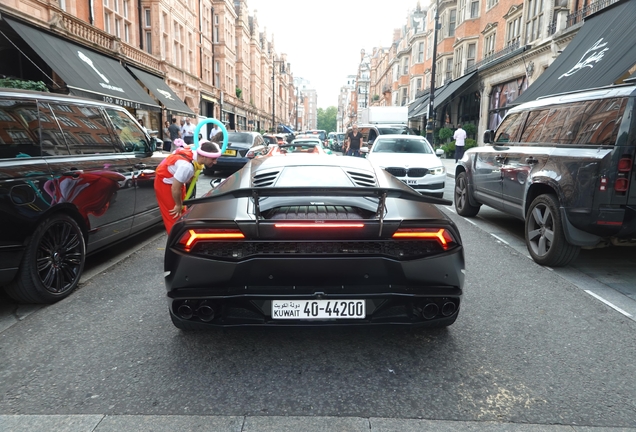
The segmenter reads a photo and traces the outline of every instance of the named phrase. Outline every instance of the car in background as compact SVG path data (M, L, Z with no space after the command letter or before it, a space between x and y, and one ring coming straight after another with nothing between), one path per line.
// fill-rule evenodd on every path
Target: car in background
M363 152L367 152L367 159L373 164L380 167L420 193L442 198L444 193L446 174L444 165L425 138L417 135L380 135L370 150L364 149Z
M364 146L372 147L376 139L381 135L397 134L404 135L412 135L419 136L410 128L403 124L358 124L358 131L362 134ZM345 138L353 129L348 128Z
M332 151L327 147L325 147L322 141L315 135L301 134L296 137L290 144L308 144L315 143L315 145L319 146L322 151L327 154L332 155Z
M278 142L278 140L276 136L272 134L264 134L263 137L265 144L277 144Z
M330 132L327 137L328 143L328 148L334 151L336 151L341 152L344 144L345 134L343 133Z
M285 156L256 158L202 198L186 201L187 210L171 230L166 245L164 268L169 314L176 328L187 330L220 327L326 327L390 325L402 327L421 326L440 327L452 325L459 315L463 293L465 261L460 233L452 220L433 204L447 204L451 202L419 194L392 176L362 158L338 158L322 155L309 156L289 154Z
M308 130L302 135L317 135L322 142L325 143L327 139L327 134L325 130Z
M211 168L205 168L203 172L206 175L212 175L215 171L228 172L234 172L243 167L249 159L247 154L251 147L266 144L263 136L257 132L246 131L242 132L228 132L228 145L225 151L221 157L217 159L217 163Z

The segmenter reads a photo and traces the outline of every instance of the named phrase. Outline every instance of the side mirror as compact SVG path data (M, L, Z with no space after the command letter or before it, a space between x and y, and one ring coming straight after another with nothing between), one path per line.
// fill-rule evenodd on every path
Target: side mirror
M155 152L158 148L163 148L163 144L159 139L155 137L151 137L150 140L150 150L151 152Z
M494 131L492 130L486 130L484 133L483 137L483 141L486 145L487 144L493 143L494 135Z
M361 153L369 153L369 148L367 147L361 147L360 150Z

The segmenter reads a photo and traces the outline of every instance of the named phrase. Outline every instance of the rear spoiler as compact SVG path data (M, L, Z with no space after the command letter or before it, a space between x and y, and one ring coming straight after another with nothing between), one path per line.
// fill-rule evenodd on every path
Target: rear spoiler
M185 201L184 204L189 205L208 202L221 201L229 199L251 197L257 200L262 197L282 197L305 196L335 196L358 197L375 197L380 199L391 198L395 198L441 205L452 205L452 201L440 198L423 195L407 189L368 187L315 187L269 187L241 188L219 193L213 193L210 195Z
M384 217L385 202L387 197L423 202L434 204L452 205L452 202L444 199L426 196L407 189L368 187L261 187L257 188L241 188L220 193L213 193L207 196L185 201L184 204L189 205L199 203L211 202L237 198L254 198L256 231L258 233L261 216L259 199L263 197L324 196L369 197L378 197L378 205L375 216L379 221L379 236L382 232Z

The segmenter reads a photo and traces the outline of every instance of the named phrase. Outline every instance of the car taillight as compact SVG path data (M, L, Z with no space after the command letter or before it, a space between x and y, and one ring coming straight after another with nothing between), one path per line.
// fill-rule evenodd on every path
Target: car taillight
M198 242L205 241L230 241L243 240L245 237L241 231L237 229L220 229L209 228L205 229L189 229L182 235L178 242L187 252L191 251Z
M436 240L444 249L448 249L455 241L449 231L443 228L400 228L391 236L395 239L416 240Z
M628 156L623 156L619 161L617 166L618 174L617 178L614 184L614 189L616 192L623 193L627 192L629 188L629 174L631 170L633 165L632 158Z

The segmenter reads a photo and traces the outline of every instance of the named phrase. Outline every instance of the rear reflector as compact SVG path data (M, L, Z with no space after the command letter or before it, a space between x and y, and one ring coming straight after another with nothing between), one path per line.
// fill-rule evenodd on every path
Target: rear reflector
M629 158L621 158L618 163L618 171L621 172L628 172L631 170L632 166L632 160Z
M629 182L627 178L618 178L614 184L614 188L616 192L627 192L629 186Z
M201 241L217 241L240 240L245 238L242 232L237 229L190 229L183 234L178 243L184 247L186 251L190 251L195 245L197 243Z
M413 239L432 240L436 240L444 249L448 249L451 243L454 243L454 240L450 233L445 229L441 228L400 228L391 236L395 239Z

